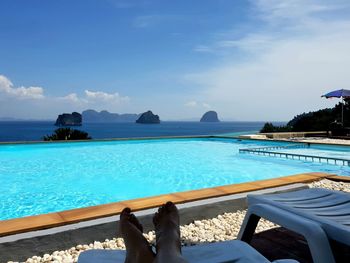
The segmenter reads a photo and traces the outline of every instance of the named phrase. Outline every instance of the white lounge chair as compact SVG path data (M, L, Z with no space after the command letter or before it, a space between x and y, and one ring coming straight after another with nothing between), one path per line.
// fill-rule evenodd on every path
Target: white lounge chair
M228 241L191 246L182 248L182 255L191 263L240 263L272 263L253 248L246 243L238 240L233 241ZM78 263L123 263L125 260L125 250L88 250L81 253L78 259ZM278 260L272 262L276 263L296 263L299 261L284 259L286 260Z
M300 234L304 236L308 243L314 263L334 263L335 261L329 241L331 239L350 246L350 193L315 188L278 194L258 195L248 195L248 210L238 236L239 239L248 243L250 242L261 217L266 219Z

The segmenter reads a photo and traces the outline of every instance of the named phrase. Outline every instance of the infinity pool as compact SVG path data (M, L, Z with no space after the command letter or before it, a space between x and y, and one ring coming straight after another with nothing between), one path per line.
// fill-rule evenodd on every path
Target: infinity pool
M243 154L239 154L239 149L244 148L277 145L279 143L250 141L240 141L233 139L162 139L154 140L87 142L8 145L0 145L0 220L70 209L168 193L271 178L307 172L327 172L350 176L350 167L323 164ZM335 154L344 158L350 158L350 147L313 146L307 149L302 149L303 153L309 151L313 153L329 155Z

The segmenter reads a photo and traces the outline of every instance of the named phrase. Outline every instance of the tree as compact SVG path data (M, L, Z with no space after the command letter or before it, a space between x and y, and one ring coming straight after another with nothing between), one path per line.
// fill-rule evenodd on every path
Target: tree
M321 110L305 113L300 114L296 116L284 126L275 126L271 123L266 123L260 132L285 132L292 131L290 132L315 131L326 131L331 130L334 123L341 122L342 108L342 104L338 103L332 108L321 109ZM344 127L350 127L350 99L344 99L345 103L343 108L344 112Z
M269 122L267 122L263 127L260 132L262 133L279 132L287 132L291 130L291 127L288 125L286 125L276 126Z
M91 139L91 138L87 132L82 131L74 129L68 128L57 128L52 135L47 135L43 137L43 140L46 141L69 140L86 140Z

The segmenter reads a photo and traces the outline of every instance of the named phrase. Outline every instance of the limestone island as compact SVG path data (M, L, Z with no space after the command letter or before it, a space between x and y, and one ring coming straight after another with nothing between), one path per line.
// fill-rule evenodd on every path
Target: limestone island
M153 112L149 110L149 111L142 113L140 117L136 120L136 123L143 124L159 124L160 122L159 116L152 113Z
M135 122L140 116L140 114L131 114L127 113L125 114L111 113L105 110L98 112L94 110L90 109L82 112L82 116L84 124L85 123L105 123L126 122Z
M55 123L55 126L81 126L82 124L82 116L81 114L77 112L73 112L72 114L66 113L59 115Z
M218 116L217 112L213 111L209 111L205 113L200 120L200 122L220 122L219 118L218 120Z

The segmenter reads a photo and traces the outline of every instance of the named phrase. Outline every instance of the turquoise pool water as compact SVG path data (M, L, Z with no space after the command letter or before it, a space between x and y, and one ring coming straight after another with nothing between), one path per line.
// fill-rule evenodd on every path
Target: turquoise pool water
M241 141L230 139L164 139L155 140L61 143L13 145L0 145L0 219L7 219L70 209L174 192L190 190L277 177L307 172L329 172L350 176L350 167L338 166L242 154L237 153L240 148L256 147L280 144L271 142ZM307 149L296 149L296 151L316 151L318 155L336 154L345 158L350 157L350 147L323 147L312 146Z

